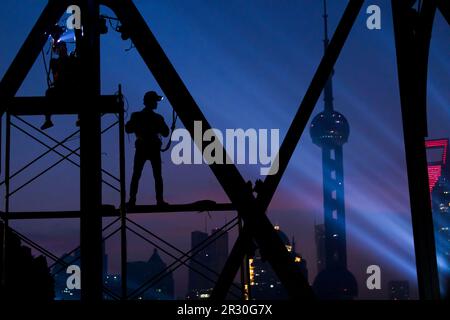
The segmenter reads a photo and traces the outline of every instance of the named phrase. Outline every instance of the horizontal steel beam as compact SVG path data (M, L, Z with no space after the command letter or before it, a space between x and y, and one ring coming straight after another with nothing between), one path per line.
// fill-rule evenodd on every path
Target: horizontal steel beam
M127 210L127 214L163 213L190 212L217 212L221 211L225 212L230 211L235 211L234 205L229 203L194 203L190 204L177 204L164 206L150 205L139 205ZM0 211L0 218L6 218L9 220L23 220L46 219L69 219L80 218L80 211L39 211L17 212L12 212L6 213ZM101 209L103 217L116 217L120 216L120 210L115 208L114 206L105 206Z
M11 115L24 116L53 114L56 115L62 115L79 114L84 108L94 108L102 113L120 113L122 109L121 103L118 99L118 96L112 95L103 95L94 100L91 105L86 106L82 101L71 96L70 99L54 97L16 97L11 99L6 103L1 104L2 108L6 109Z
M22 220L45 219L61 219L80 218L82 212L78 211L38 211L16 212L8 212L8 213L0 211L0 218L4 219L6 218L9 220ZM119 216L119 211L112 205L105 205L100 208L103 217L108 217Z
M152 205L138 205L127 209L127 214L140 213L157 213L180 212L194 212L217 211L235 211L236 209L234 205L230 203L224 203L206 202L198 202L186 204L172 204L164 206Z

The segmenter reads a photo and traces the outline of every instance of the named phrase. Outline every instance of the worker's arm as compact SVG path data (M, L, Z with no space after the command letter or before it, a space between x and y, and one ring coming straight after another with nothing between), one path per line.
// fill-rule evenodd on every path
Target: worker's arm
M134 112L131 116L130 120L126 123L125 128L126 133L134 133L136 129L135 127L136 127L135 123L136 121L136 115Z

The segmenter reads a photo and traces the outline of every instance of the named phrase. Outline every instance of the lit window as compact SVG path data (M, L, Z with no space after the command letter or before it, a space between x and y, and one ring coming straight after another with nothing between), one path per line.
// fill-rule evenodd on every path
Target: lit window
M250 280L253 284L254 276L254 270L253 259L249 259L249 272Z
M336 178L336 171L334 170L332 171L331 172L331 177L334 181Z

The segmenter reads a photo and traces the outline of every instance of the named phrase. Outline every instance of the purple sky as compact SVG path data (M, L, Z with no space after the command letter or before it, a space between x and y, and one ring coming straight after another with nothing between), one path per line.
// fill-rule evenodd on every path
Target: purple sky
M135 0L139 9L212 126L223 130L227 128L279 128L282 139L319 63L323 50L322 1L302 0L253 0L249 1L231 0L167 0L143 1ZM412 295L416 297L415 268L395 59L390 0L374 1L366 3L335 68L334 87L336 109L347 117L351 128L349 141L344 148L344 158L349 268L359 280L360 297L378 299L387 298L386 285L389 280L400 279L410 280ZM270 219L279 224L289 237L295 236L299 252L307 259L311 283L316 275L313 225L322 221L322 203L320 149L313 144L306 129L268 212ZM118 34L110 31L102 40L102 89L105 94L112 94L121 82L129 104L129 113L141 109L143 92L151 89L160 90L136 51L125 52L130 43L121 41ZM68 162L59 166L12 197L11 211L46 210L77 210L79 198L78 169ZM450 30L439 13L436 20L430 57L429 90L429 114L430 138L450 136L448 126L450 93L448 89ZM169 152L162 157L167 200L171 203L182 203L205 199L228 201L207 165L176 166L171 163ZM47 1L22 0L20 6L14 0L3 0L0 6L0 75L4 74ZM213 214L211 219L205 214L180 213L171 215L141 216L135 219L184 250L190 247L190 232L197 229L218 227L235 214ZM14 222L16 228L57 254L62 254L78 244L78 221L55 221ZM13 131L12 172L45 150L18 131ZM19 92L20 96L43 95L46 86L43 62L39 58ZM118 132L113 130L104 137L103 164L105 168L117 173ZM370 291L365 288L365 270L371 263L382 267L382 291ZM369 31L365 25L365 8L371 4L380 5L382 12L382 31ZM152 173L147 165L142 179L138 203L154 203ZM75 130L73 117L54 117L55 126L47 132L60 139ZM130 236L130 260L148 259L153 251L152 247ZM28 178L59 158L52 154L15 179L12 185L17 187ZM347 1L329 1L330 31L334 30ZM118 259L117 239L107 243L111 272L117 272ZM259 178L259 166L237 166L247 180ZM104 203L118 204L118 196L115 191L104 186ZM176 277L178 295L184 295L186 267ZM131 170L134 137L127 139L127 168ZM172 109L166 99L158 110L170 122ZM42 117L27 119L38 126L42 123ZM114 116L107 116L104 122L105 127L114 121ZM74 147L79 143L76 138L67 145ZM314 114L323 108L321 100ZM169 257L162 255L164 261L171 262ZM113 14L104 7L102 13ZM131 174L128 169L127 185Z

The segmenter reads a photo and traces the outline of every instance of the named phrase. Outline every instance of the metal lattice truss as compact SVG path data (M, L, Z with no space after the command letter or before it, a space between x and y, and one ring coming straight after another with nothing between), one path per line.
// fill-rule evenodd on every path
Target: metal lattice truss
M221 237L227 232L235 228L238 224L238 218L236 217L217 230L217 232L211 235L186 252L184 252L172 244L148 229L128 218L127 219L128 224L127 230L172 258L173 262L168 265L132 291L127 293L127 299L132 300L136 299L150 289L155 286L166 277L170 276L174 272L181 267L185 266L207 280L214 286L218 282L214 279L220 275L217 272L195 258L201 252L215 241ZM57 275L66 270L68 266L79 263L80 255L75 255L69 260L62 259L50 251L11 227L9 230L26 244L47 258L53 261L48 268L53 276ZM107 231L120 221L120 218L116 218L105 226L102 231L107 233L103 238L103 243L111 238L121 230L121 226L112 229L114 231ZM103 285L102 289L107 298L114 300L121 300L123 297L107 286ZM232 284L230 295L235 298L240 299L242 288L236 284ZM65 256L71 256L79 251L80 245L66 254ZM178 256L170 252L170 250L177 252ZM57 265L60 268L56 269Z

